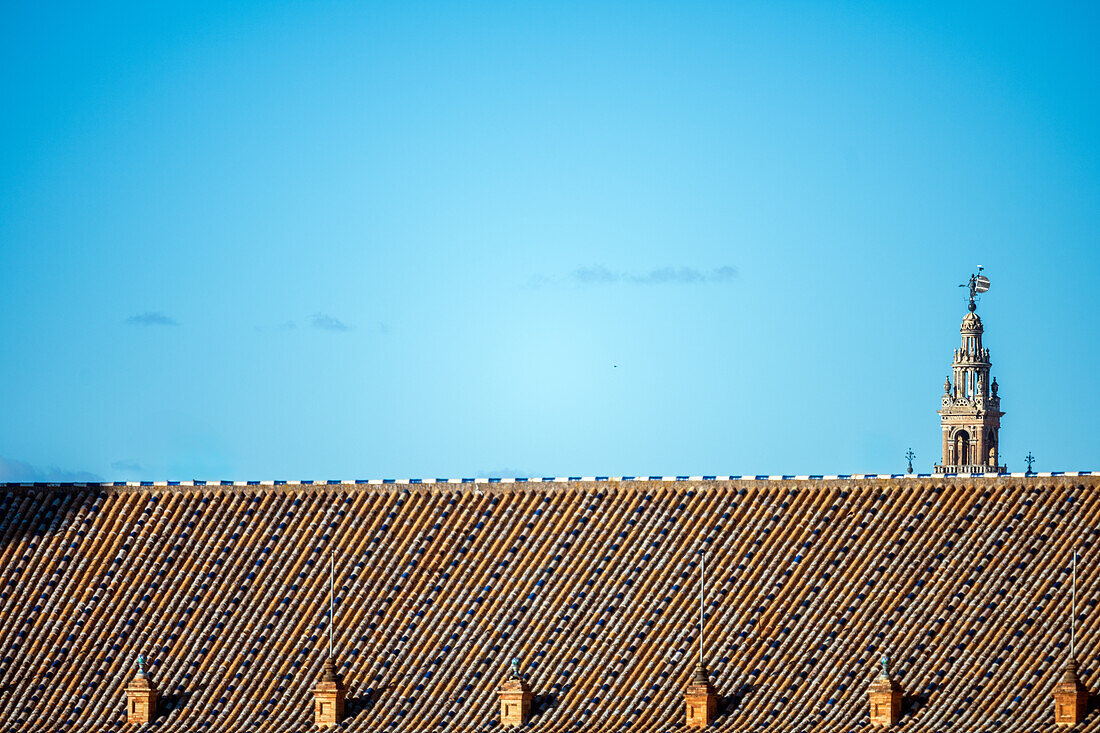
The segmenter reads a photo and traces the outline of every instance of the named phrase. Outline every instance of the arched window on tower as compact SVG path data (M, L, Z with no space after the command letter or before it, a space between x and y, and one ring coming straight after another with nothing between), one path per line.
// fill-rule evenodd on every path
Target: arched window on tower
M962 466L971 464L969 451L970 447L970 440L967 431L960 430L955 434L954 449L956 464Z

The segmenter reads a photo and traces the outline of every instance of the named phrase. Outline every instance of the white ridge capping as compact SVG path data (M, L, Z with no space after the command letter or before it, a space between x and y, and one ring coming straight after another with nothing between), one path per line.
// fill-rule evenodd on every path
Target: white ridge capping
M166 480L158 481L48 482L0 481L0 486L16 486L32 488L36 486L112 487L119 486L137 487L146 486L158 487L179 486L247 486L251 485L276 486L275 480L249 481L234 480L206 481L194 479L170 482ZM371 485L420 483L424 484L501 483L520 483L520 477L481 477L467 481L462 478L439 478L431 477L420 479L371 479L367 480L345 479L338 482L346 485L367 484ZM1014 472L1001 474L992 472L968 473L959 472L951 475L958 478L993 477L1076 477L1100 475L1100 471L1063 471L1059 472ZM566 483L572 481L595 482L596 476L575 477L561 476L552 478L533 476L522 479L528 483L546 483L551 482ZM712 480L727 481L784 480L784 475L757 476L753 474L743 475L715 475ZM910 474L844 474L844 479L891 478L907 478ZM682 478L675 476L661 476L651 479L669 482L706 480L701 474ZM279 483L292 486L309 485L329 485L328 481L287 480ZM842 475L818 475L819 480L838 480ZM602 479L609 482L624 481L624 476L609 476ZM810 475L795 475L788 478L795 480L813 480ZM936 478L939 474L917 474L912 477ZM639 481L650 481L650 476L631 477Z

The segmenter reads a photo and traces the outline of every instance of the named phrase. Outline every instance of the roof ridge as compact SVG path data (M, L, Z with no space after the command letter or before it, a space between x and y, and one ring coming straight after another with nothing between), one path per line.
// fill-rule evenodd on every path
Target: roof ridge
M930 473L872 474L749 475L605 476L436 478L313 480L205 480L46 482L0 482L0 488L138 488L151 489L249 487L258 488L352 486L390 487L395 486L470 486L530 484L621 483L644 483L761 482L774 482L897 481L929 479L936 481L959 479L1051 478L1100 476L1100 471L1053 471L1049 472L959 473L935 474Z

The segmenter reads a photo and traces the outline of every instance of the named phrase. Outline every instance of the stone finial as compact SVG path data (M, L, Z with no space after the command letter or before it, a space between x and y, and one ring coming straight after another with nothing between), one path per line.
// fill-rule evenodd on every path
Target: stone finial
M1061 681L1054 688L1055 712L1055 723L1059 726L1073 726L1082 722L1086 714L1089 696L1087 688L1083 685L1078 676L1078 668L1076 660L1071 658L1068 662Z
M127 723L135 725L144 725L150 723L156 717L158 694L145 670L145 661L143 656L139 656L139 669L137 674L126 688L127 700Z
M880 659L882 668L877 678L871 685L869 691L869 712L871 726L889 727L897 724L900 719L903 694L901 686L889 676L888 667L888 659L885 655Z
M345 709L346 690L337 671L335 660L331 657L325 660L320 680L314 688L315 722L318 727L324 728L339 724L344 719Z
M687 727L705 727L711 725L717 716L717 709L718 697L716 691L710 680L708 672L703 664L699 663L695 666L694 674L685 691L686 723Z
M513 676L502 683L498 690L500 704L501 726L506 727L517 727L526 725L530 717L530 713L533 696L531 689L518 673L518 664L513 663Z

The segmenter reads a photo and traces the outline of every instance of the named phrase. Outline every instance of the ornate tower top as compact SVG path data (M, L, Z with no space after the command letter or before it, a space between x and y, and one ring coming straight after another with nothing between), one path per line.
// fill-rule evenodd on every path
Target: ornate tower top
M935 473L969 473L1004 472L1005 468L998 464L1000 410L999 387L995 379L990 379L991 364L988 349L982 345L984 329L981 319L976 312L976 296L989 290L989 280L981 273L983 268L979 266L977 273L971 275L968 283L961 286L969 288L968 312L960 325L961 347L955 349L952 367L954 381L950 375L945 382L940 413L943 444L942 463L934 466Z

